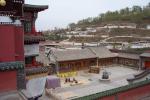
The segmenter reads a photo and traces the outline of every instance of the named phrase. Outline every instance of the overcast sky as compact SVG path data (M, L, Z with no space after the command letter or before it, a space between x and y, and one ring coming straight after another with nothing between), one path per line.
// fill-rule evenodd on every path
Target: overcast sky
M39 14L38 18L36 22L36 26L37 30L42 30L51 29L55 27L66 27L69 23L73 22L77 22L79 20L84 18L96 16L109 10L111 11L118 10L122 8L128 7L132 7L134 5L138 5L142 6L147 5L150 0L25 0L27 4L45 5L49 5L49 9L39 13Z

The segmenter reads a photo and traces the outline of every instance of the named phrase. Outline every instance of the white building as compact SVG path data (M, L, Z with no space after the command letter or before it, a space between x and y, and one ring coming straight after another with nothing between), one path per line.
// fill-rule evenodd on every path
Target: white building
M136 28L136 24L134 23L120 23L118 24L107 24L102 27L98 27L98 29L107 28L111 29L114 28L128 28L135 29Z
M88 27L87 29L86 27L87 32L91 33L89 32L94 33L97 31L95 30L97 29L93 28Z
M35 55L39 55L39 44L31 44L33 45L29 44L31 45L24 45L24 48L25 56Z

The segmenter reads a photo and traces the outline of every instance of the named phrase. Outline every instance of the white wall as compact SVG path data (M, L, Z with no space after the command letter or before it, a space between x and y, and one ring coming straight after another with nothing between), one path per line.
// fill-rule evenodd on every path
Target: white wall
M13 22L11 18L7 16L0 16L0 22L7 23L9 23L19 26L17 25L21 26L21 24L22 24L20 20L18 20L18 19Z
M0 22L10 22L11 24L12 21L10 17L6 16L0 16Z
M33 44L31 45L25 45L24 48L25 56L35 55L39 55L39 44Z
M112 26L107 26L107 25L102 28L111 28L109 29L114 28L130 28L135 29L136 28L136 24L135 26L116 26L118 25L114 26L116 25Z
M26 89L25 92L31 95L27 98L35 97L43 94L46 82L46 77L42 77L40 78L35 78L27 81L26 85Z

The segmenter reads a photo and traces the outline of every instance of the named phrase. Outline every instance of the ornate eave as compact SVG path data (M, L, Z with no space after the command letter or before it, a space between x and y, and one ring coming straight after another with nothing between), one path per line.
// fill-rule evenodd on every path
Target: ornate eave
M6 62L0 63L0 71L10 70L14 70L23 69L24 67L24 62L22 61L17 61L13 62Z
M30 36L25 35L24 38L24 44L30 44L39 43L41 41L45 41L45 38L42 36L32 36L28 35Z
M46 5L36 5L24 4L24 11L37 12L44 11L42 10L48 9L48 6Z
M31 68L25 69L26 73L26 76L36 75L37 74L48 73L49 69L48 67L33 67L35 68Z
M25 55L25 57L35 57L40 55L38 54L32 54L28 55Z

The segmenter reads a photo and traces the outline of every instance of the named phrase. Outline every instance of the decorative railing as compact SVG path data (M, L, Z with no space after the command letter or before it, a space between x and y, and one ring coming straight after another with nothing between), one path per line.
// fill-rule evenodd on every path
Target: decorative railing
M40 67L28 68L25 69L26 75L27 76L36 74L49 73L47 72L51 69L49 67L45 66L44 67Z
M43 36L39 35L40 36L36 35L38 36L34 35L25 35L24 38L24 43L26 44L35 43L39 43L41 41L45 41L45 38Z
M23 26L21 24L17 24L12 22L0 22L0 25L10 25L19 26Z
M22 61L17 61L13 62L6 62L0 63L0 71L10 70L19 69L23 69L24 67L24 62Z
M100 99L104 97L109 96L122 92L127 91L131 89L137 88L142 86L150 84L150 80L147 80L143 81L131 84L124 86L109 90L103 91L105 92L101 92L94 94L88 95L86 96L73 99L71 100L93 100Z
M8 24L9 25L13 25L15 23L9 22L0 22L0 25Z

